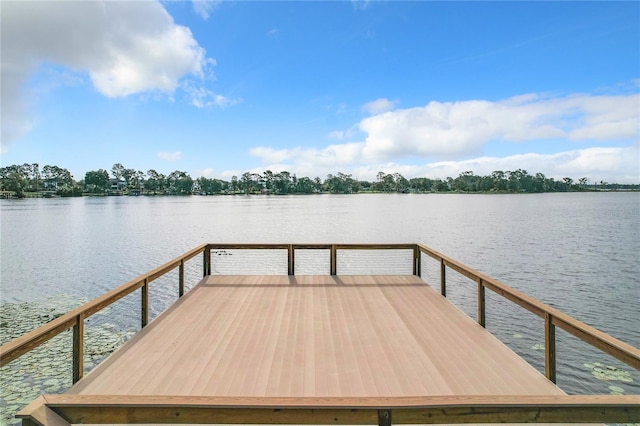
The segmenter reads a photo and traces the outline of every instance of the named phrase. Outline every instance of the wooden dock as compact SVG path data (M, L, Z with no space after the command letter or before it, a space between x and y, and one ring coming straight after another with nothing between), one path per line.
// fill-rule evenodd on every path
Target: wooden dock
M640 423L640 396L568 396L555 385L555 329L556 325L636 368L640 365L640 351L422 245L203 245L152 271L1 347L0 360L6 364L66 329L73 328L73 387L64 394L42 396L19 413L25 425L66 425L80 423L376 424L380 425L444 423L599 422ZM545 319L546 371L542 375L484 328L484 289L491 290ZM91 315L137 289L141 289L141 331L86 376L82 377L84 321ZM211 250L220 249L280 249L287 258L287 275L211 275ZM384 249L407 250L414 275L339 275L337 269L338 249L361 250ZM446 268L452 268L478 283L478 319L473 320L446 299ZM149 286L153 280L178 267L180 299L152 322L148 321ZM326 250L330 256L330 275L295 275L295 250ZM422 252L439 261L441 275L440 292L433 289L420 277ZM185 293L184 263L203 253L203 279Z
M287 397L393 397L448 395L559 395L563 392L488 332L415 276L212 276L205 279L116 353L75 385L68 393L107 395L161 395Z

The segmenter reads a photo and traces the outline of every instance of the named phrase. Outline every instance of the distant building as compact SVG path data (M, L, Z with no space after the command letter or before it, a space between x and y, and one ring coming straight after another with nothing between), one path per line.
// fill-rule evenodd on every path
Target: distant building
M122 178L118 179L112 178L109 181L109 189L113 191L120 191L126 189L127 186L126 181Z

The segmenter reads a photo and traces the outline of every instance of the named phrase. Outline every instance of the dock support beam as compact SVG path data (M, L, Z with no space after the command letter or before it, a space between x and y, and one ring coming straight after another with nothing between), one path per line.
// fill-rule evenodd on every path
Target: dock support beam
M392 414L390 409L381 409L383 410L378 410L378 425L381 426L391 426L392 422Z

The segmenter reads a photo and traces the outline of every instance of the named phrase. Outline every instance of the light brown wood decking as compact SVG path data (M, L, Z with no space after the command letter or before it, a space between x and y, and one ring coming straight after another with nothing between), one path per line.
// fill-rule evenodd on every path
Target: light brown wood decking
M563 392L488 332L415 276L209 276L108 359L74 386L68 393L107 395L153 395L313 397L466 395L551 395Z

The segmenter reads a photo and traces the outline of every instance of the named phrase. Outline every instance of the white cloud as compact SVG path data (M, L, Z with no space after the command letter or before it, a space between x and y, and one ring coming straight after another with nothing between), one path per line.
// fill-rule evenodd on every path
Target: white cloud
M513 142L546 139L565 139L577 141L592 140L631 140L638 137L640 118L640 93L630 95L604 96L577 95L561 98L543 98L536 95L519 96L495 102L480 100L440 103L433 101L425 106L388 112L366 118L360 122L360 129L367 134L363 151L363 161L386 161L408 156L443 158L452 158L480 153L482 145L493 140L501 140Z
M383 113L394 109L395 105L399 102L397 100L391 101L385 98L381 98L367 103L363 106L363 110L368 113L374 115Z
M194 10L202 19L207 20L212 12L222 3L222 0L192 0L193 8Z
M265 170L279 171L287 170L300 176L321 177L339 172L352 174L357 179L373 181L379 171L386 173L399 173L407 178L426 177L433 179L444 179L457 176L464 171L472 171L477 175L488 175L497 170L504 171L522 169L526 170L531 174L542 173L551 178L560 179L567 177L574 179L587 177L592 181L604 181L620 183L640 183L640 158L637 146L613 148L591 148L548 154L529 153L502 157L491 157L485 156L459 161L444 161L413 165L402 164L395 162L361 164L344 162L335 164L330 161L310 161L313 157L312 152L288 151L288 156L274 150L270 156L262 157L265 162L264 167L253 170L259 173Z
M232 99L222 95L217 94L210 90L199 86L185 85L185 91L190 96L192 105L196 106L198 108L217 106L221 108L225 108L239 103L243 100L239 99Z
M435 178L454 177L467 169L483 175L496 170L514 170L521 168L533 173L542 172L551 177L586 177L623 183L640 182L640 165L638 140L640 119L640 94L602 96L580 95L552 98L529 94L494 102L480 100L449 103L430 102L427 106L386 112L362 120L358 127L366 134L364 141L333 144L321 149L300 147L281 149L257 147L250 150L250 154L260 158L266 169L291 171L301 175L324 176L328 173L348 172L363 179L372 179L378 171L403 173L408 177L423 176ZM531 153L501 157L482 156L482 148L489 141L499 141L517 143L538 140L590 141L601 141L610 145L612 141L623 147L599 147L573 150L552 154ZM405 157L424 158L423 165L403 165L399 161ZM328 136L341 140L348 134L334 130Z
M157 157L167 161L176 161L181 159L182 155L181 151L171 152L162 151L157 153Z
M122 97L138 93L153 91L172 94L183 77L190 75L200 79L205 77L207 67L212 64L187 27L177 25L159 2L153 1L123 2L115 1L47 2L12 1L2 3L2 145L8 144L24 135L30 128L31 119L28 114L28 103L25 99L24 83L38 66L45 63L55 64L88 76L97 91L106 97Z

